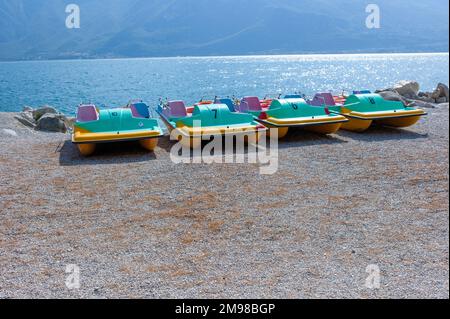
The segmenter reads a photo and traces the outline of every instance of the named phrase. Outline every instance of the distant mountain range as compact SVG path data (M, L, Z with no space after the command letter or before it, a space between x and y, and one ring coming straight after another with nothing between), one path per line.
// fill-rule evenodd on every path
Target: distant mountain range
M448 52L449 36L448 0L383 0L371 1L349 0L94 0L48 0L44 1L28 0L0 0L0 60L130 57L224 55L319 53L395 52ZM81 29L69 29L65 27L66 14L65 9L68 3L77 3L81 10ZM365 8L371 2L377 3L381 10L381 29L368 29L365 24L367 14Z

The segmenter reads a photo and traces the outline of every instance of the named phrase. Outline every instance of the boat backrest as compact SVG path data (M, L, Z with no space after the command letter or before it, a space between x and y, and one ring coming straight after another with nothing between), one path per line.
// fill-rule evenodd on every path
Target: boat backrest
M243 113L247 113L249 111L249 107L247 102L245 101L241 101L239 105L237 107L238 112Z
M358 94L371 94L371 91L369 90L363 90L359 91L353 91L353 94L357 95Z
M316 106L323 106L324 104L328 106L333 106L335 105L335 101L332 94L330 93L319 93L315 95L315 97L310 102L311 105Z
M235 106L233 100L229 98L225 98L221 99L216 99L215 103L218 104L223 104L227 105L227 106L231 112L235 112Z
M170 111L170 117L174 117L177 118L181 117L185 117L187 116L187 112L185 103L182 101L171 101L168 103L168 107Z
M99 115L95 106L96 105L80 105L77 110L77 122L89 122L96 121L99 119Z
M144 103L136 103L129 106L132 112L133 117L138 118L150 118L150 114L148 106Z
M253 111L261 111L262 109L261 103L258 97L244 97L241 102L246 102L248 106L248 110Z

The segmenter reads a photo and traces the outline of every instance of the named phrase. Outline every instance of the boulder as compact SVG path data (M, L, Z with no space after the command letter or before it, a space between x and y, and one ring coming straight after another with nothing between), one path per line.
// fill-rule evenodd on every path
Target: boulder
M76 118L72 117L68 117L63 114L57 114L56 117L57 117L65 123L66 127L68 130L73 128L75 121L76 123Z
M448 99L445 97L441 97L437 99L436 98L436 103L439 104L443 104L448 102Z
M65 117L64 115L56 114L51 114L47 113L41 117L40 118L37 122L36 130L37 129L42 131L55 132L59 132L63 133L67 132L67 127L65 121Z
M413 98L417 97L418 93L419 93L420 87L419 83L414 81L400 81L394 85L393 89L402 96L405 97L409 98Z
M26 126L31 128L35 128L36 126L36 121L34 120L33 113L33 109L28 107L24 107L22 112L15 116L13 117L16 119L22 124Z
M36 123L32 117L31 115L31 118L27 116L22 113L13 117L20 122L22 124L27 127L32 128L36 128Z
M414 100L412 104L409 106L412 106L422 108L435 108L436 106L436 104L422 101L420 100Z
M76 121L76 118L74 117L66 117L66 118L65 122L67 127L69 128L73 128Z
M24 119L32 123L34 123L35 122L32 111L24 111L19 114L23 119Z
M436 100L440 98L441 93L439 89L437 89L431 93L430 98L433 98L431 99Z
M446 85L442 83L439 83L436 90L440 92L439 98L445 97L446 98L446 102L449 102L449 87Z
M430 92L419 92L418 95L418 97L425 98L431 98L432 93Z
M382 92L393 92L395 91L391 88L386 88L384 89L379 89L374 91L374 93L379 94Z
M24 106L22 110L22 112L32 112L33 110L33 108L28 106Z
M56 109L50 106L44 106L32 111L34 120L37 121L43 116L46 114L56 114L58 113Z
M420 96L420 95L415 99L417 100L429 103L435 103L436 100L434 98L430 97L426 96L428 95L424 95Z
M432 92L419 92L418 95L422 101L436 103L442 103L449 102L449 87L442 83L439 83L436 89Z
M403 103L405 105L409 104L407 100L402 97L401 95L396 92L392 91L382 91L377 94L380 94L385 100L392 101L399 101Z

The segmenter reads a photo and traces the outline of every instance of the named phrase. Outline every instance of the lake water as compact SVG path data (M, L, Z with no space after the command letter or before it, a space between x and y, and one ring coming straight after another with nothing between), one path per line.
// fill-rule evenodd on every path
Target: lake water
M149 104L155 106L159 98L182 99L190 103L198 101L202 97L212 99L216 95L241 97L245 95L256 95L261 97L270 94L301 92L310 95L318 91L331 91L339 93L343 90L364 89L375 89L387 87L402 79L410 79L418 81L424 90L433 90L438 82L449 83L449 54L443 54L389 54L367 55L322 55L223 57L126 59L112 60L36 61L0 63L0 111L20 111L24 105L36 107L46 104L52 105L64 112L73 114L78 104L82 102L91 102L103 107L115 107L124 105L131 99L142 99Z

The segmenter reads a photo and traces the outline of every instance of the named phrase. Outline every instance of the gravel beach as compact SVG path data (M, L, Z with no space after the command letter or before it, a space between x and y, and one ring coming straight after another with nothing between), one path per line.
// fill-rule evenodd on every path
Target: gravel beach
M168 155L173 142L164 137L154 153L147 153L135 145L122 145L119 151L111 146L103 146L94 157L82 158L70 141L70 135L30 131L13 119L14 113L0 113L0 298L423 298L449 298L449 112L448 105L432 110L417 126L401 130L375 126L363 134L342 131L328 137L297 131L279 143L279 171L273 175L261 175L256 164L173 164ZM66 287L66 267L69 263L80 267L80 288L71 290ZM368 265L376 265L380 271L380 286L377 290L366 287Z

